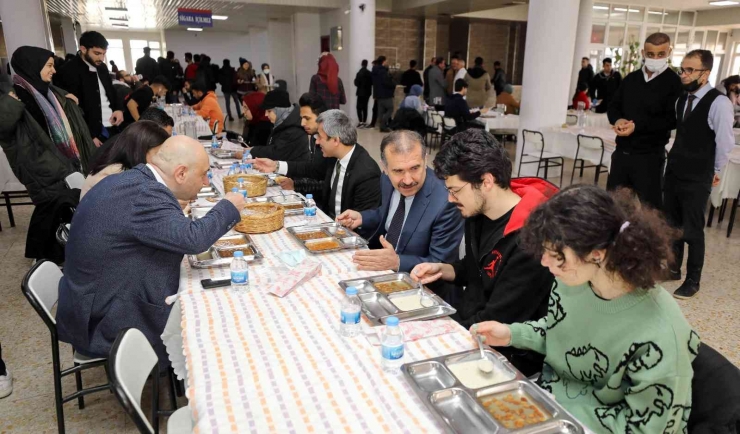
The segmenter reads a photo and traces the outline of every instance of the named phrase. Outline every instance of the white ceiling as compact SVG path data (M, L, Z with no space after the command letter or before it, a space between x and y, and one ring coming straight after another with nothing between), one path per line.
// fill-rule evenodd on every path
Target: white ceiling
M243 0L227 1L205 0L46 0L49 12L69 17L79 22L85 28L146 30L186 28L178 25L177 8L210 9L213 15L225 15L229 17L226 21L213 20L213 31L247 31L249 27L264 27L269 19L285 19L297 12L320 12L329 8L335 8L343 5L343 0ZM128 11L109 11L106 7L126 8ZM113 25L127 23L128 27ZM125 20L114 20L121 17Z

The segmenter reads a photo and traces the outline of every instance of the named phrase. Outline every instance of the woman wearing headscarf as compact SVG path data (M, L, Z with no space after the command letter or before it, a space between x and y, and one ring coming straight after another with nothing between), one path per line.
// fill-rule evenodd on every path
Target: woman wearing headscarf
M277 161L297 161L308 160L310 155L306 133L301 124L300 109L297 104L291 105L287 91L274 90L267 93L261 106L274 127L266 145L251 148L251 154L253 158L267 158Z
M55 233L59 223L68 222L71 218L70 207L75 207L79 199L79 190L69 190L65 183L65 177L76 171L86 171L87 165L86 157L90 155L94 147L81 110L77 107L75 97L51 84L54 68L54 52L37 47L22 46L13 53L11 65L15 73L13 80L14 88L11 93L0 96L0 143L16 176L24 184L35 207L29 226L26 247L26 258L49 259L59 263L63 262L63 251L55 241Z
M423 94L423 87L417 84L412 86L410 90L409 95L405 97L401 104L399 108L404 108L413 109L417 111L422 116L424 112L424 106L421 99L421 95Z
M347 104L343 83L341 79L338 75L339 67L333 55L329 53L322 53L318 63L318 73L311 77L309 92L318 94L325 102L327 109L339 109L341 104Z

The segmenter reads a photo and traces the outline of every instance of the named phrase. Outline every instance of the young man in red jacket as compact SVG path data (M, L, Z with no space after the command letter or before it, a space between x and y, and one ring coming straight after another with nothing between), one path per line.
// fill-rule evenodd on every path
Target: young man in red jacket
M549 295L554 279L547 269L541 266L538 259L519 249L519 233L531 211L558 191L555 186L539 178L522 178L511 180L512 165L503 146L496 141L489 132L478 129L469 129L452 137L434 158L435 174L445 181L449 194L448 200L456 205L465 219L465 257L451 264L439 263L422 263L413 268L411 275L425 284L441 279L454 283L456 287L450 300L458 312L452 317L466 328L476 323L489 320L521 322L540 319L547 314ZM506 347L497 349L527 376L541 370L543 357L535 353Z

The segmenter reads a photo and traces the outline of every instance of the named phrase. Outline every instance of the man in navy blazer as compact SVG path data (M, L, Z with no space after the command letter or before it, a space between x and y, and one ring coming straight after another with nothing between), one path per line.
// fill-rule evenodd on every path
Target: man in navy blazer
M202 253L240 220L240 211L244 206L244 197L231 192L200 220L192 221L184 215L178 200L193 200L201 188L208 183L209 159L200 142L184 136L176 136L166 140L149 164L141 164L120 174L108 176L91 189L77 208L72 223L66 250L64 274L59 284L59 297L56 321L60 340L71 344L76 351L89 357L106 357L120 330L131 327L141 330L154 348L162 362L168 361L161 337L171 308L165 304L165 297L178 293L182 255Z
M338 222L361 233L369 239L371 250L360 250L355 253L353 260L360 270L380 271L384 270L411 271L415 265L425 262L443 262L457 259L464 228L462 216L456 206L448 201L448 193L444 185L425 164L426 151L419 133L401 130L393 132L384 138L381 144L381 157L386 173L381 176L382 203L380 207L360 212L348 209L337 218Z

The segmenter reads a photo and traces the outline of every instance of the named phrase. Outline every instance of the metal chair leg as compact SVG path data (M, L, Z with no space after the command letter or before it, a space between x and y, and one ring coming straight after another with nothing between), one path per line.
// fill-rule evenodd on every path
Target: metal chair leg
M76 387L78 392L82 390L83 388L81 372L77 371L75 374ZM84 401L84 397L79 395L78 400L78 405L79 409L84 409L85 406ZM80 365L77 363L74 363L75 368L76 367Z
M708 216L707 223L706 227L712 227L712 223L714 215L715 209L715 207L710 203Z
M736 212L738 205L738 199L734 199L732 203L732 207L729 220L727 232L727 238L729 238L731 234L733 228L734 222L736 216ZM740 195L737 197L740 198Z
M59 434L65 434L65 429L62 392L61 373L61 365L59 355L59 350L58 343L53 335L52 338L52 351L53 373L54 389L58 431Z
M3 193L6 202L6 206L9 218L10 225L11 227L15 227L15 222L12 208L10 195L7 192Z

